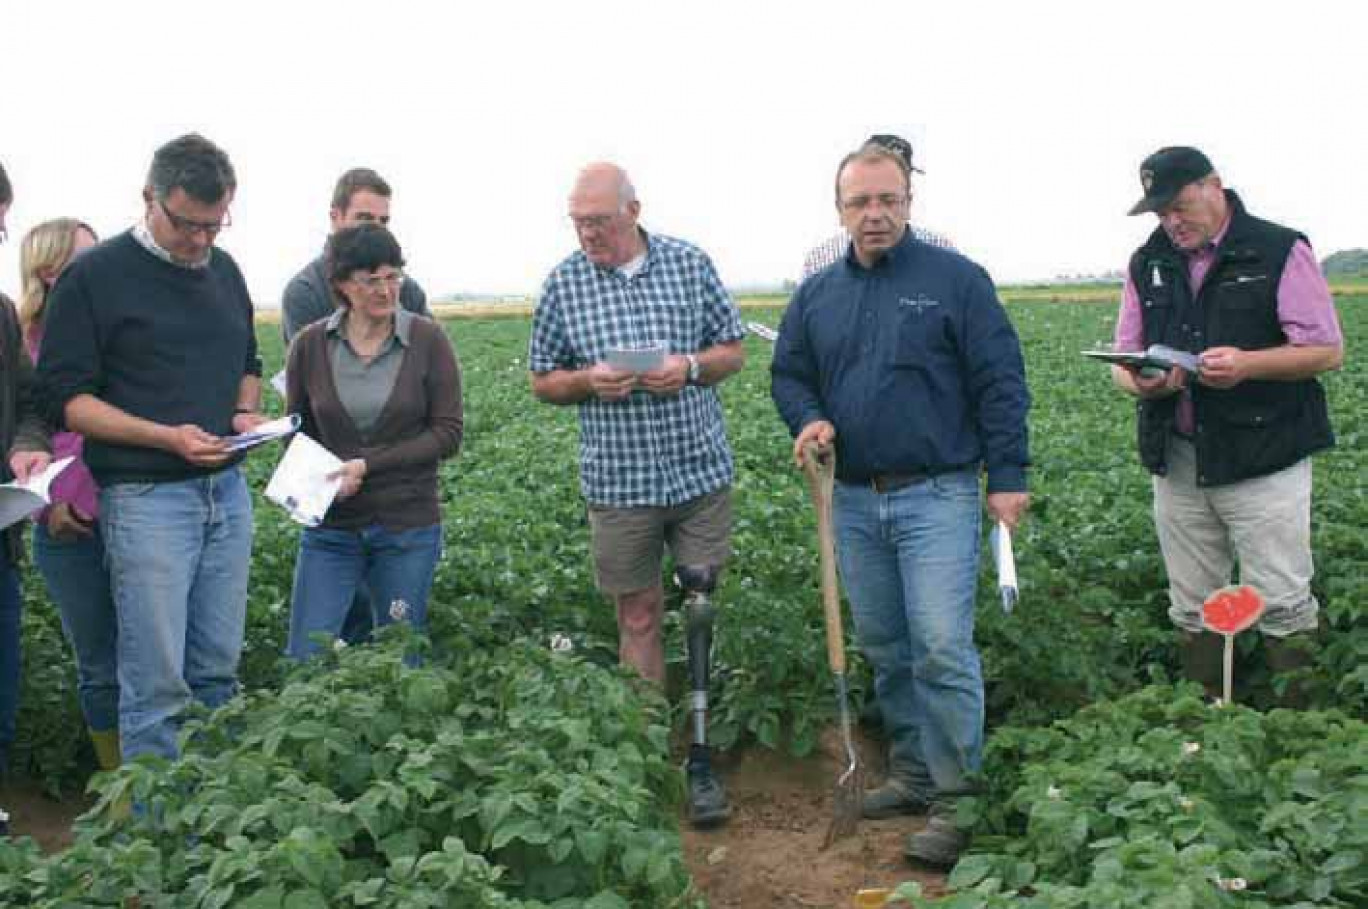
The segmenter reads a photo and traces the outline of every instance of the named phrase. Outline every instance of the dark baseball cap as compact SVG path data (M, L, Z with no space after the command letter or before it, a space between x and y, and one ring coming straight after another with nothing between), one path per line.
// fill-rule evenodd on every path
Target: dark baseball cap
M866 141L866 145L872 144L877 145L892 152L902 159L909 170L919 173L925 172L913 164L913 150L911 144L901 137L890 134L873 134Z
M1147 212L1155 212L1167 205L1188 185L1212 174L1214 170L1210 160L1200 151L1191 147L1174 146L1162 148L1145 159L1140 166L1140 178L1145 196L1131 208L1128 214L1135 215Z

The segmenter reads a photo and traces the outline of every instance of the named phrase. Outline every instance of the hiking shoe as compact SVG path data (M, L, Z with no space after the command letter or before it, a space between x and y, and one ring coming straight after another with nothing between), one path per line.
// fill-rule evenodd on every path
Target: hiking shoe
M910 862L942 870L949 870L956 864L969 843L969 836L955 824L951 813L937 810L932 813L923 829L910 835L906 841L905 856Z
M924 813L929 805L929 800L914 788L897 779L889 779L876 788L865 791L863 799L862 818L874 820L892 818L898 816Z
M730 811L723 786L709 769L700 771L692 770L688 773L688 814L690 823L696 828L702 829L720 825L730 817Z

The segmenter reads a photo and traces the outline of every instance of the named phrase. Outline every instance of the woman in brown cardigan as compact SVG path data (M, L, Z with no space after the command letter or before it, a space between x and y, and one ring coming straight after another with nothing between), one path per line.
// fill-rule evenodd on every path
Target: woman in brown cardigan
M318 649L311 636L321 632L337 637L358 587L369 588L377 626L405 619L421 631L426 627L427 600L442 544L437 477L438 462L455 455L462 441L463 417L459 367L449 339L438 324L397 307L404 261L399 245L387 229L374 223L336 231L329 240L325 270L339 305L330 318L311 325L297 336L288 353L287 409L302 416L302 430L342 460L340 491L320 525L303 530L294 577L288 655L303 660Z

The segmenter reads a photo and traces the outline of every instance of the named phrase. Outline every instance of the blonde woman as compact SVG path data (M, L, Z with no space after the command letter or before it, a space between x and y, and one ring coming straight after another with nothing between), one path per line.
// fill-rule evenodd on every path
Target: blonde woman
M117 619L106 568L103 542L98 523L98 488L82 458L83 438L72 432L57 432L52 439L53 459L72 456L77 459L56 478L50 490L53 504L35 517L33 548L35 562L60 613L63 626L77 661L79 698L101 769L111 769L119 764L117 661L116 657ZM35 365L41 356L47 298L60 273L75 256L98 242L94 230L76 219L59 218L32 227L22 241L20 258L22 287L19 315L25 345Z

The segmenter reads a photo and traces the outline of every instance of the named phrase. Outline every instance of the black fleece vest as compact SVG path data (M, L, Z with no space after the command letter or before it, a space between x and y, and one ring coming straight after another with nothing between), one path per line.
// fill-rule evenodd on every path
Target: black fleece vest
M1195 353L1220 345L1249 350L1271 348L1287 343L1277 315L1277 291L1290 251L1302 234L1248 214L1236 193L1226 191L1232 214L1230 225L1197 297L1190 290L1186 255L1175 247L1160 227L1132 256L1128 271L1141 301L1145 345L1158 343ZM1194 439L1198 486L1216 486L1273 473L1334 444L1324 392L1318 380L1291 381L1248 380L1224 391L1195 383L1192 387L1196 423ZM1153 473L1165 475L1167 438L1173 430L1177 396L1137 403L1138 445L1142 464Z

